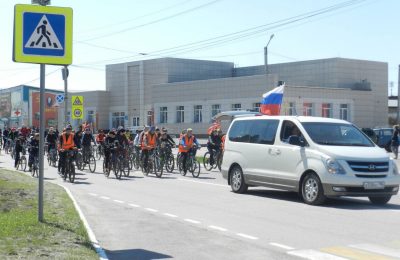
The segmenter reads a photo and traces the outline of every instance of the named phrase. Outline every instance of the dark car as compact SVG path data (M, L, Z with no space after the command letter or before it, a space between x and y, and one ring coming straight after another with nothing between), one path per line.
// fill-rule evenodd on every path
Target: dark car
M391 128L376 128L372 130L375 132L375 133L377 137L377 141L376 143L378 146L386 149L386 151L391 152L391 138L393 133L393 129Z

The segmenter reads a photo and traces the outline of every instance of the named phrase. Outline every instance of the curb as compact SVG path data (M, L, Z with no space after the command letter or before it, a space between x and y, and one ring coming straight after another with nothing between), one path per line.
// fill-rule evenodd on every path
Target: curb
M65 189L65 190L73 202L74 205L88 233L89 238L98 255L100 260L109 260L104 250L99 244L95 236L93 231L90 227L84 215L75 199L72 194L68 188L60 184L55 184L60 186Z

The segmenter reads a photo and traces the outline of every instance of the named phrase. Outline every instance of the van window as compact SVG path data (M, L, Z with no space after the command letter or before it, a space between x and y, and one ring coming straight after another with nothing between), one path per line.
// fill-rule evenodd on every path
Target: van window
M238 121L233 124L229 133L229 140L235 142L243 142L265 144L274 144L276 132L279 124L279 120L247 120L245 121Z
M282 125L281 130L280 137L282 141L287 142L290 136L294 136L295 135L301 137L302 137L301 131L299 129L292 121L285 120Z

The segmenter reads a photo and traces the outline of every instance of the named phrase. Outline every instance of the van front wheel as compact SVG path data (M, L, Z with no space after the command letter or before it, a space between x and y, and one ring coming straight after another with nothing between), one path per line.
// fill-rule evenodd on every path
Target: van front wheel
M235 166L231 169L230 180L231 188L233 192L238 193L244 193L248 190L248 186L245 182L243 173L240 167L239 166Z
M323 204L326 199L324 195L323 188L320 180L318 176L314 173L309 173L304 179L302 183L302 196L303 200L306 204L313 205L318 205Z
M377 197L371 196L369 198L370 202L376 205L384 205L388 203L392 196L390 195L386 196L381 196Z

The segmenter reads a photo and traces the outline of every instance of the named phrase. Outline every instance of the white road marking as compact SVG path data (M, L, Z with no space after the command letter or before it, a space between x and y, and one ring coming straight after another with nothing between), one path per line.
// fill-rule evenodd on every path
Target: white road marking
M272 242L270 243L269 244L276 247L282 248L286 250L294 250L295 248L285 245L277 243Z
M209 228L224 232L228 231L227 230L227 229L217 226L210 225L209 227L208 225Z
M184 219L184 221L195 224L200 224L201 222L196 220L188 219Z
M153 212L158 212L158 210L150 208L144 208L148 211Z
M253 240L258 240L258 238L256 237L241 233L237 233L236 235L241 236L241 237Z
M341 257L326 253L314 250L298 250L294 251L291 251L287 252L288 254L311 260L346 260L346 259Z
M110 198L105 196L100 196L100 198L107 200L111 199Z
M177 178L177 180L190 182L202 184L216 186L225 187L229 187L228 185L224 185L220 184L210 183L199 181L189 180L187 179Z
M135 204L129 204L130 206L138 208L142 206Z
M351 247L367 251L379 254L381 254L393 257L400 258L400 249L391 248L383 246L371 244L359 244L357 245L350 245L350 247Z
M126 203L124 201L116 200L113 201L121 204Z
M174 218L177 218L179 216L172 214L168 213L164 213L163 215Z
M93 193L88 193L89 195L94 196L99 196L97 194Z

